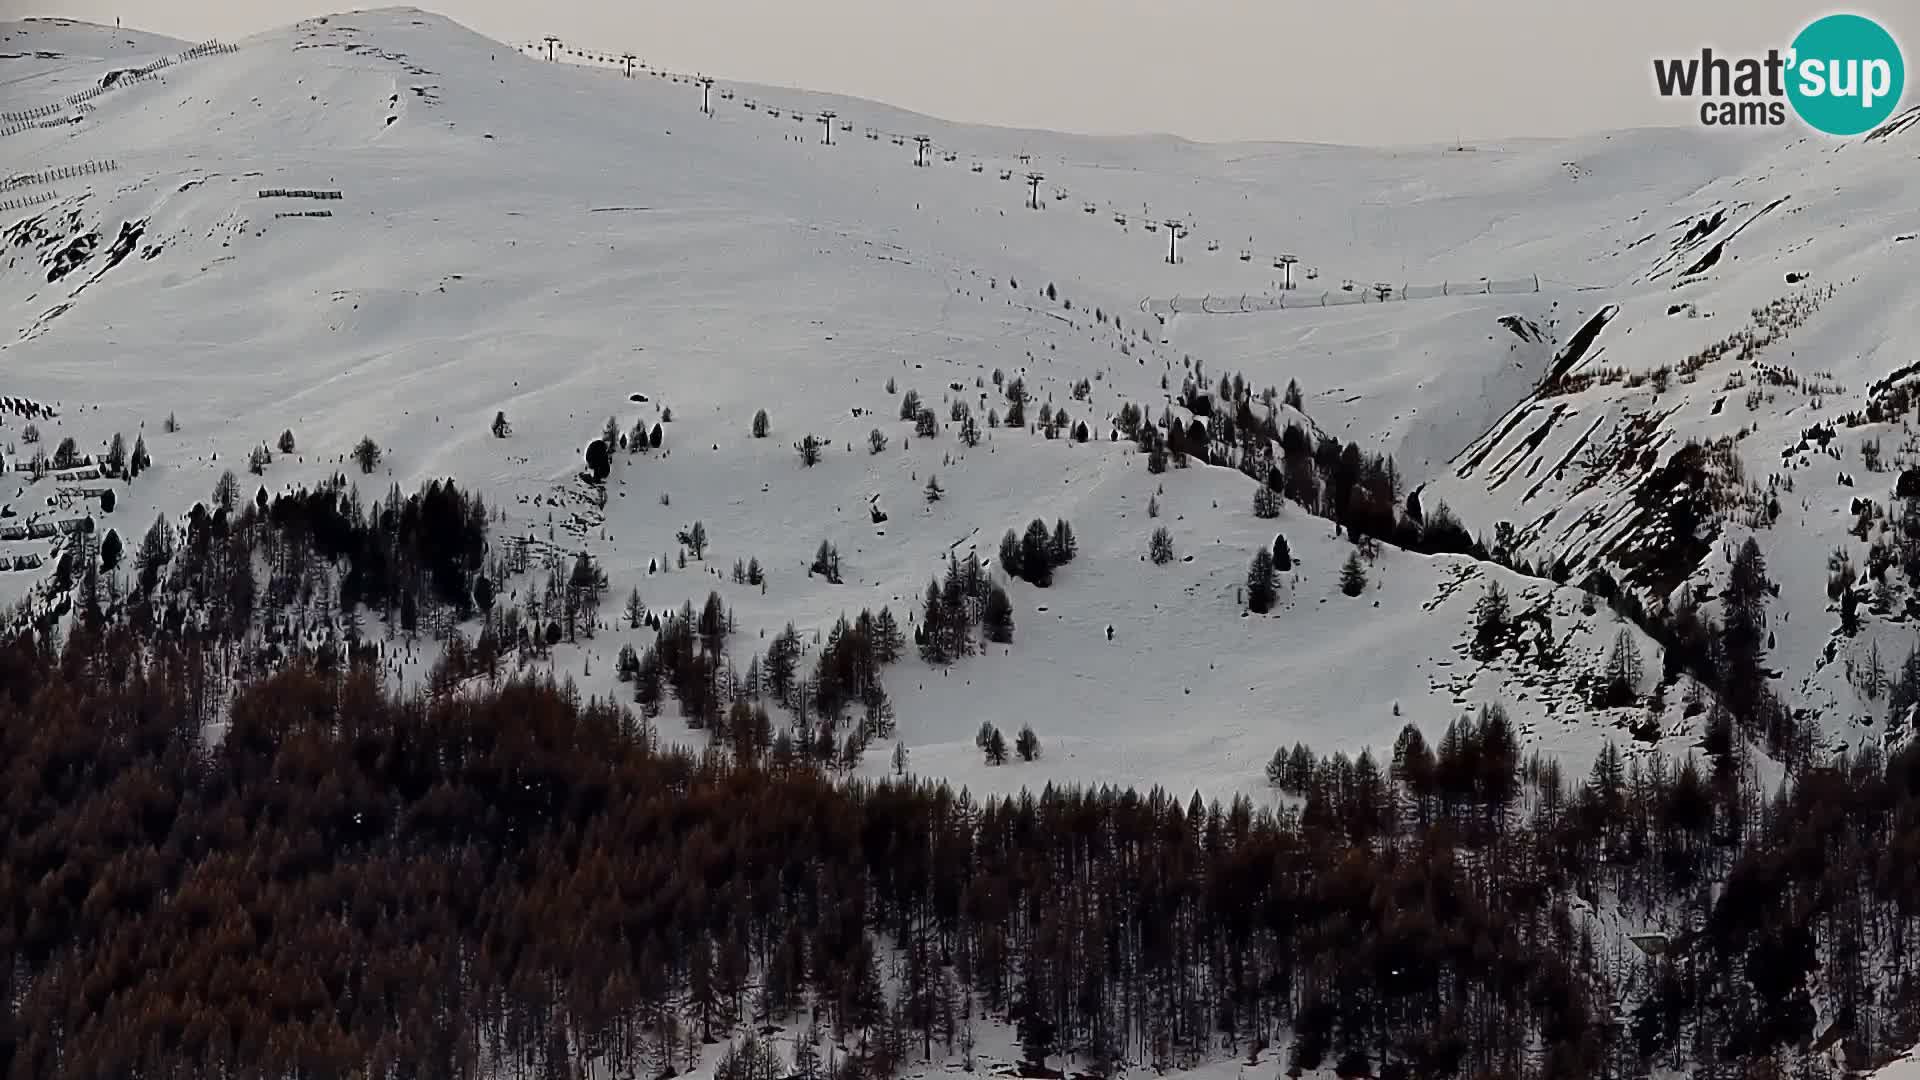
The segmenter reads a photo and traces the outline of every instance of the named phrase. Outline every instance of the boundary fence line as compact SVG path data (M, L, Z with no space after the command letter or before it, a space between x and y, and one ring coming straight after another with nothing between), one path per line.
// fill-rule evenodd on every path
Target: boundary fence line
M54 127L69 122L69 118L48 119L92 100L110 91L144 81L175 65L210 55L223 55L239 52L239 46L209 40L172 55L162 57L138 68L116 70L107 73L102 82L66 96L60 101L31 108L0 113L0 138L35 128Z
M57 167L30 174L18 174L0 179L0 193L22 188L42 186L59 180L108 172L118 169L119 165L116 159L89 160L77 165Z
M1541 291L1538 275L1514 279L1481 279L1465 282L1444 282L1428 285L1378 283L1369 287L1307 293L1287 291L1276 294L1208 294L1199 297L1143 298L1139 308L1144 312L1160 316L1185 313L1228 314L1345 306L1455 296L1496 295L1535 293Z

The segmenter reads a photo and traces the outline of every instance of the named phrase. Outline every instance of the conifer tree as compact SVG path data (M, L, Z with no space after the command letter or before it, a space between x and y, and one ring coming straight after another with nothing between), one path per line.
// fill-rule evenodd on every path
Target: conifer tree
M1367 586L1367 579L1364 567L1357 552L1350 554L1343 567L1340 578L1340 589L1346 595L1352 597L1360 596Z
M1271 611L1277 599L1277 587L1272 556L1268 550L1261 548L1255 553L1249 568L1247 580L1247 608L1258 615Z
M999 644L1008 644L1013 640L1014 623L1011 603L1009 597L997 583L990 587L982 612L983 631L988 641Z

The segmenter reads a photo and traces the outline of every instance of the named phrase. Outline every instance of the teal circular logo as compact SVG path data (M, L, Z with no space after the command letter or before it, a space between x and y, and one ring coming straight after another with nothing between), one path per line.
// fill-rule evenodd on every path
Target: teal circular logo
M1860 135L1883 123L1899 104L1904 88L1904 63L1897 43L1889 32L1872 19L1853 14L1834 14L1818 19L1801 30L1792 43L1788 97L1799 116L1813 128L1836 137Z

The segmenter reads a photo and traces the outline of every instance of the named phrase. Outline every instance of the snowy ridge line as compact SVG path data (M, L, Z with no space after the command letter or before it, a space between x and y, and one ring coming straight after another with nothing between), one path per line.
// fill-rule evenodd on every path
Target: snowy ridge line
M1501 280L1485 278L1470 282L1391 286L1384 282L1368 288L1356 288L1302 295L1296 291L1270 295L1206 296L1200 297L1145 298L1141 301L1140 311L1157 315L1184 313L1230 314L1388 302L1449 296L1504 295L1540 292L1540 280L1536 274L1527 278Z
M112 90L143 81L174 65L211 55L238 53L238 46L209 40L170 56L163 57L141 67L110 71L99 84L69 95L59 102L0 114L0 137L39 127L58 126L45 122L45 118L92 100Z
M58 180L91 175L117 170L119 166L116 159L89 160L78 165L59 167L31 174L20 174L0 179L0 193L20 188L41 186Z
M585 68L595 63L619 66L634 62L627 75L650 75L683 84L710 83L719 90L719 101L733 101L736 92L721 85L718 79L646 65L638 54L612 55L590 50L567 47L555 40L548 60ZM1178 238L1207 237L1206 252L1220 254L1220 239L1203 232L1189 214L1164 221L1148 212L1143 204L1139 211L1107 199L1092 201L1081 199L1083 213L1107 215L1125 231L1136 215L1146 233L1153 233L1177 220ZM864 125L864 137L870 141L886 141L898 146L927 141L928 162L958 163L963 153L971 160L970 171L985 175L984 161L992 160L1013 166L1014 159L991 154L982 155L914 134ZM749 111L764 111L773 118L790 118L797 122L822 122L829 119L810 110L748 99L744 107ZM1029 154L1019 154L1016 168L995 167L1000 180L1007 181L1034 164ZM1273 260L1276 270L1284 260L1295 261L1291 256L1258 254L1248 247L1239 255L1242 262ZM546 51L541 41L516 45L519 50L539 60ZM1053 202L1066 202L1075 199L1066 188L1055 185L1050 196ZM853 120L837 115L840 132L854 132ZM1309 279L1317 276L1318 267L1307 267ZM576 63L562 56L590 63ZM1076 164L1062 158L1061 164Z

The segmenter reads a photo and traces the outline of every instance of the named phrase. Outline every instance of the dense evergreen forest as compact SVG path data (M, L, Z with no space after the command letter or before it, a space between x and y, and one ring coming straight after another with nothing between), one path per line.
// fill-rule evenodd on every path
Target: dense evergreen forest
M709 669L726 636L720 614L667 616L633 680L639 709L496 670L500 653L561 636L558 619L467 650L455 620L480 612L484 639L504 634L485 553L486 509L446 483L365 511L345 489L196 509L181 531L160 522L135 552L130 583L89 543L76 547L71 615L0 643L0 1072L9 1077L577 1077L585 1062L648 1080L684 1069L701 1045L770 1026L821 1029L841 1050L788 1063L732 1054L728 1076L890 1077L931 1056L970 1055L979 1024L1011 1023L1030 1074L1175 1067L1256 1054L1267 1068L1389 1077L1624 1077L1704 1061L1724 1075L1816 1075L1829 1050L1862 1068L1920 1037L1920 1000L1908 944L1920 930L1920 751L1796 762L1790 783L1771 793L1749 781L1763 694L1716 694L1702 763L1630 756L1609 747L1586 778L1523 756L1497 704L1434 734L1410 728L1379 755L1277 754L1273 806L1209 804L1168 791L1060 790L986 801L911 778L847 784L809 738L769 731L792 657L770 648L767 676L724 688L684 673ZM872 735L874 674L903 644L875 618L822 650L813 716L826 732L865 695L870 709L848 738ZM360 609L413 629L431 623L463 660L415 696L389 694L356 628ZM697 694L713 745L700 755L659 746L649 721L665 694ZM351 596L349 647L284 631L289 611L303 595ZM1698 628L1722 685L1740 676L1746 623L1737 603L1731 628ZM589 567L547 590L571 612L605 587ZM245 626L264 617L278 627L269 656L236 657ZM1623 944L1635 926L1592 918L1600 905L1680 931ZM962 568L932 596L980 597ZM1756 607L1765 570L1744 554Z

